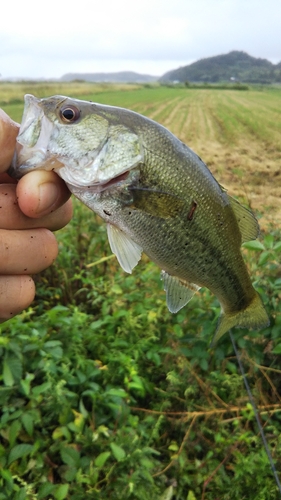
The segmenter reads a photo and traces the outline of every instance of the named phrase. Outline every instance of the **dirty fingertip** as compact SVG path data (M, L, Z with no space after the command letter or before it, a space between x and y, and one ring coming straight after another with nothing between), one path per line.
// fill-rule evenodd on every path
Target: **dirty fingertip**
M46 215L54 211L65 203L71 195L64 181L57 176L53 171L43 171L38 170L27 174L19 182L17 188L18 203L23 213L29 217L38 218Z

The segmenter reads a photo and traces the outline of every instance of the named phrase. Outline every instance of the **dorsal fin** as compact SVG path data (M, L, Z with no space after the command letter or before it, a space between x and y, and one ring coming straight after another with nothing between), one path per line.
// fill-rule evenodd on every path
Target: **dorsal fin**
M120 229L113 225L107 223L107 231L109 243L112 251L116 256L118 260L120 265L126 272L131 273L133 268L136 266L141 257L142 252L142 248Z
M234 212L238 223L242 238L242 243L248 241L255 240L259 235L259 225L257 220L252 212L243 206L235 199L228 195L229 201Z
M164 283L164 289L166 292L166 299L168 308L170 312L175 313L179 311L183 307L191 300L196 291L197 291L201 288L194 284L181 281L180 279L174 276L169 275L166 271L161 271L161 278Z

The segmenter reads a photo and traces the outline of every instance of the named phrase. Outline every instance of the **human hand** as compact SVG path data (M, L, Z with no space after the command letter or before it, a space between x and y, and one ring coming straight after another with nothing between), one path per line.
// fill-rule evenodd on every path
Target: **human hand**
M17 183L5 173L9 167L13 156L18 126L0 109L0 247L1 251L0 262L0 323L17 314L30 305L34 298L35 292L35 285L31 275L40 272L52 264L58 254L58 246L52 231L59 229L68 223L72 215L72 206L69 192L65 184L54 172L40 171L32 172L26 175Z

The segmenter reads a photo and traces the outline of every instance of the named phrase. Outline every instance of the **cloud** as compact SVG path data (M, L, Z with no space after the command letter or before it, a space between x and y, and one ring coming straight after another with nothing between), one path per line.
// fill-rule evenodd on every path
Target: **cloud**
M11 2L5 4L5 18L10 21L1 24L0 47L0 73L7 76L12 75L58 77L67 72L80 71L107 71L138 68L153 67L166 71L198 59L228 52L232 50L243 50L254 56L268 58L276 62L281 60L281 32L280 27L281 3L276 0L199 0L143 0L136 2L125 0L80 0L75 9L70 7L69 1L49 0L47 8L38 10L37 3L33 0L26 0L16 6Z

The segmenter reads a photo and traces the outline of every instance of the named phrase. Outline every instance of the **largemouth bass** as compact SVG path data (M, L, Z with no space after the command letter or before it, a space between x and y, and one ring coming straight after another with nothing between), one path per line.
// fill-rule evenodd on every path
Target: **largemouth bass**
M162 276L169 310L174 313L186 305L200 287L208 287L220 302L222 311L214 341L234 326L259 329L268 325L268 318L260 297L253 287L240 250L242 242L257 238L259 231L258 223L253 214L228 195L215 179L202 160L190 149L165 128L157 123L130 110L88 102L61 96L39 99L27 94L22 122L17 140L17 150L9 173L18 178L34 169L54 170L66 183L72 193L106 222L110 247L124 270L130 273L137 264L143 252L162 269Z

